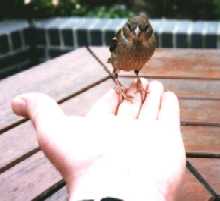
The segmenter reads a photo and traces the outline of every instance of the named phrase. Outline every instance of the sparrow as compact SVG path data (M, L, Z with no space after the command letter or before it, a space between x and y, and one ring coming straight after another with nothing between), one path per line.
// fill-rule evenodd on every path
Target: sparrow
M137 89L139 93L140 91L142 102L146 93L144 89L139 76L139 72L145 64L152 56L155 50L156 46L156 41L152 26L151 25L147 16L143 14L132 17L126 22L122 28L118 30L116 34L113 38L109 49L111 54L109 60L108 58L108 63L111 63L113 67L113 78L116 84L116 93L118 94L121 101L124 99L131 101L132 97L126 94L127 89L122 85L118 78L118 74L120 70L128 71L132 71L136 74L137 80Z

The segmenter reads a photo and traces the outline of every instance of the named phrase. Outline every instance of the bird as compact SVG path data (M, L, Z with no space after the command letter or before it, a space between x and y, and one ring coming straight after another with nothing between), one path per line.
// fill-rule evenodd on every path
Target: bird
M122 85L118 78L118 74L120 70L129 71L134 71L137 78L137 91L139 91L141 95L141 99L143 100L146 94L142 84L139 76L139 72L152 56L156 48L157 43L153 29L151 24L147 15L143 14L139 14L141 15L134 16L128 19L126 23L118 30L112 40L109 48L110 52L110 58L108 59L108 63L111 63L113 67L113 71L112 76L116 84L116 92L119 96L119 100L121 101L125 99L132 102L132 97L126 94L127 89Z

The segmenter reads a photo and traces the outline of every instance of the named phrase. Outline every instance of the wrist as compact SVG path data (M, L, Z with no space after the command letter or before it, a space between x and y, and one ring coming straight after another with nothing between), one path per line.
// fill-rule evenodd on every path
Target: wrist
M153 180L149 178L144 177L144 179L139 177L134 178L134 176L130 174L129 170L120 169L119 167L113 168L109 166L107 167L99 164L99 166L94 166L89 168L87 172L79 177L74 183L71 188L69 188L70 201L79 201L88 199L99 201L103 198L109 197L116 198L120 199L124 201L144 201L148 200L155 201L168 201L159 189L157 185L152 182ZM171 201L171 199L168 200Z
M158 183L158 180L147 170L143 172L136 170L137 171L132 170L126 165L119 166L118 164L122 164L114 160L114 164L110 159L106 159L100 158L93 163L83 172L75 178L73 182L67 183L72 185L68 185L69 195L69 200L71 201L92 200L99 201L103 198L109 197L116 198L120 199L124 201L144 201L148 200L153 201L173 201L176 193L176 188L172 188L171 185ZM149 172L149 174L146 173Z

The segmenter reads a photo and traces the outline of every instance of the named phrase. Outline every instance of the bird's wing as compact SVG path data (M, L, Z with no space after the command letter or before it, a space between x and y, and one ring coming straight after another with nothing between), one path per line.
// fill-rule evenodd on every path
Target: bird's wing
M116 33L115 37L112 38L111 44L109 50L112 52L114 52L117 47L118 41L118 36L120 35L121 29Z
M114 38L113 36L109 49L111 53L112 53L111 56L108 60L107 62L110 63L112 63L112 54L115 54L114 53L117 47L118 41L117 37L120 33L120 29L116 34Z

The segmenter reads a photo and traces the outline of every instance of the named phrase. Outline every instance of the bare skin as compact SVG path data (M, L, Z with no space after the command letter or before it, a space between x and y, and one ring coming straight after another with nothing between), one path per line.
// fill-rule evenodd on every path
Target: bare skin
M16 97L12 102L12 107L16 114L30 118L36 131L41 148L57 168L65 179L69 193L69 201L75 201L84 198L97 198L108 195L121 198L125 200L133 200L170 201L175 199L175 195L185 170L185 152L180 131L179 108L178 100L174 93L170 92L165 92L161 83L156 81L149 83L145 80L142 80L143 85L148 91L148 95L142 105L142 99L139 93L135 93L137 89L135 89L136 83L134 82L128 90L128 94L134 97L132 103L125 100L118 106L116 116L113 114L116 110L118 100L114 90L109 91L104 97L99 100L86 117L66 116L54 100L44 94L36 93L24 94Z

